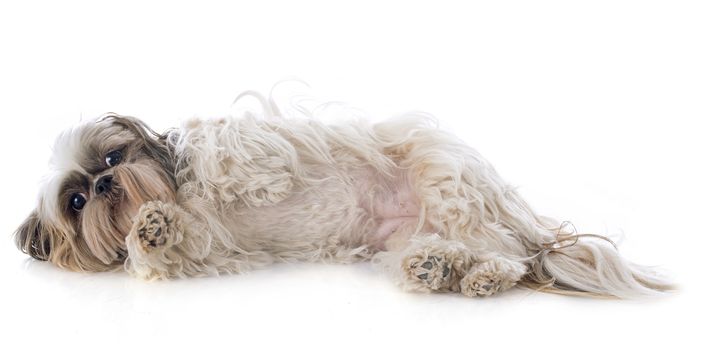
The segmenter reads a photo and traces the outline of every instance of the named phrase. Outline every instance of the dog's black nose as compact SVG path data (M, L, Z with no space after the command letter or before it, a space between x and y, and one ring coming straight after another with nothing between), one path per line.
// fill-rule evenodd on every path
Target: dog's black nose
M112 175L104 175L97 180L95 184L95 195L99 195L110 190L112 185L112 181L113 179Z

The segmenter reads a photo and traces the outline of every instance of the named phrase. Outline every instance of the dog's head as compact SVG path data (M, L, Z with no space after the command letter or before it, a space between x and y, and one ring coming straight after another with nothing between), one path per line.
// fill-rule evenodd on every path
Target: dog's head
M126 257L125 238L131 227L133 218L143 203L152 200L172 201L175 197L176 187L173 173L175 168L166 135L157 134L138 119L111 114L97 120L83 123L61 134L56 141L50 163L50 172L43 182L37 207L15 233L16 244L20 250L36 259L49 261L63 268L81 271L100 271L110 269L122 263Z

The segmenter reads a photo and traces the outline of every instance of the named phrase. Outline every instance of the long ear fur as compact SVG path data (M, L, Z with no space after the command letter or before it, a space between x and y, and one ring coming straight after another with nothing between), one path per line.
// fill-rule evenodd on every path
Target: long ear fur
M15 243L20 250L25 253L36 259L45 261L49 259L51 251L51 236L47 230L43 226L36 211L33 211L21 226L15 231Z

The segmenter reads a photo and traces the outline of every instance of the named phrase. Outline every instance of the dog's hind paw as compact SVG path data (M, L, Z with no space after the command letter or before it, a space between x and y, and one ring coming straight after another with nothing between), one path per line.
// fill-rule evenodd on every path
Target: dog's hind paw
M422 285L431 290L441 290L448 286L452 272L451 262L444 256L438 255L430 255L419 254L406 257L404 261L404 266L409 278L418 284Z
M482 296L489 296L501 291L506 290L514 286L527 271L525 265L502 258L497 258L483 263L475 264L460 282L460 287L461 293L469 297Z

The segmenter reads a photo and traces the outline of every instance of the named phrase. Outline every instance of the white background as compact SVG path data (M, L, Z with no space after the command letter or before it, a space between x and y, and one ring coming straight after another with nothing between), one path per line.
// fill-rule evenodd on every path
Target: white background
M2 119L0 199L0 348L218 348L355 349L378 348L514 348L645 349L714 347L715 235L715 119L717 115L717 13L711 1L619 1L368 2L264 1L190 4L182 1L164 2L0 2L0 115ZM435 114L446 127L480 150L542 213L573 221L580 230L622 236L621 251L635 261L667 268L681 285L679 294L650 301L591 300L515 291L490 299L469 299L454 295L418 295L403 293L368 266L278 266L246 275L159 283L135 281L120 273L91 275L65 272L22 256L11 242L11 234L33 208L54 136L76 121L110 111L140 117L159 130L193 115L211 116L226 110L235 95L249 88L266 92L277 80L296 76L312 84L311 94L322 99L345 101L379 118L417 109Z

